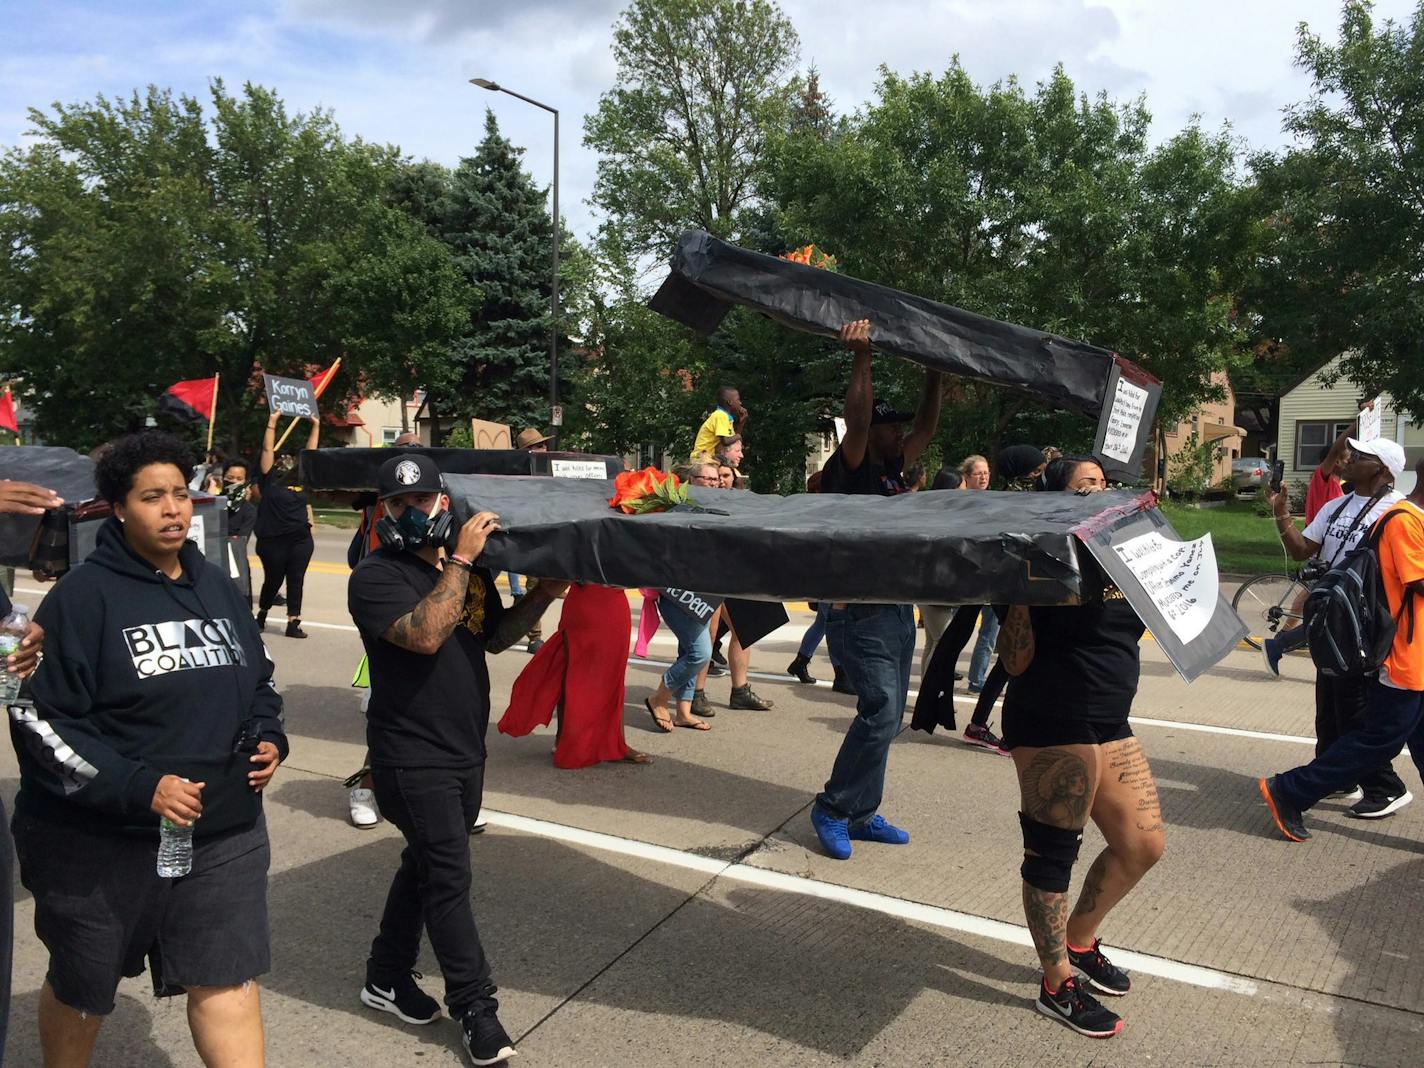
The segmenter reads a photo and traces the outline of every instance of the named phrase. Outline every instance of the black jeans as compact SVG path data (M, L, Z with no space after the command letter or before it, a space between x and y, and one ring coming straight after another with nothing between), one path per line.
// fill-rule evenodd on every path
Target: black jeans
M374 790L381 812L404 834L407 844L389 890L379 932L370 949L369 970L377 976L408 973L417 961L422 923L444 976L446 1004L457 1018L470 1009L496 1009L495 991L471 907L470 828L481 806L484 766L466 769L372 767Z
M305 575L314 551L314 540L309 530L293 534L258 539L255 550L262 563L264 575L259 598L259 608L264 611L270 608L284 581L287 589L287 616L300 618Z
M1276 785L1284 799L1301 811L1307 810L1334 791L1347 789L1376 767L1386 766L1408 745L1412 760L1424 775L1424 692L1396 689L1366 678L1366 709L1359 722L1310 763L1275 776Z
M1317 672L1315 688L1316 708L1315 727L1317 739L1315 750L1317 756L1322 755L1343 735L1359 726L1365 713L1372 679L1366 677L1334 678ZM1357 782L1366 797L1373 800L1398 797L1406 792L1405 784L1392 768L1391 761L1387 760L1362 774Z

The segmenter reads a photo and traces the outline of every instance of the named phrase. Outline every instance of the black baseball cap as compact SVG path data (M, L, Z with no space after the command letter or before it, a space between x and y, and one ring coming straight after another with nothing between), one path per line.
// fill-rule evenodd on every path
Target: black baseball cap
M872 412L871 425L898 424L908 422L914 418L913 413L899 411L892 408L887 402L882 400L875 403Z
M405 494L444 493L446 489L443 477L436 463L428 456L422 453L412 453L393 457L383 463L378 472L378 496L381 500Z

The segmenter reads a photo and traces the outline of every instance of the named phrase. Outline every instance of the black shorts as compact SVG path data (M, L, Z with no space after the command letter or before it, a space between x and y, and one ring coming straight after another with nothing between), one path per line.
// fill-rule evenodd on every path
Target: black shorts
M155 996L182 994L188 986L227 987L240 985L271 969L266 889L270 852L264 819L253 826L195 841L192 873L179 879L161 879L156 872L157 840L89 831L18 814L12 824L22 883L34 896L36 933L51 955L46 978L60 1003L98 1017L111 1013L120 978L141 975L148 958Z
M1088 720L1054 712L1044 715L1027 714L1006 706L1002 715L1003 744L1006 749L1021 747L1039 748L1079 744L1099 745L1117 741L1134 736L1131 727L1125 715L1121 720Z

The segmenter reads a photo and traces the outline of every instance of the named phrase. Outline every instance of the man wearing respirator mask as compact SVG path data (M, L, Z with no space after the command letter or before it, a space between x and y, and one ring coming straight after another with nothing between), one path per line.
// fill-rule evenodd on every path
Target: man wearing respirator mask
M369 658L370 695L367 735L375 794L382 813L401 830L407 841L368 960L362 1003L413 1024L429 1024L440 1016L440 1004L418 987L413 971L424 926L444 975L448 1010L461 1023L463 1043L476 1065L494 1064L513 1053L512 1041L497 1020L495 990L470 905L471 878L468 833L481 805L490 684L485 652L499 653L518 641L568 583L543 583L508 611L503 608L490 572L474 563L500 525L494 513L480 512L458 527L437 465L424 454L389 459L378 472L378 493L387 513L376 526L382 546L359 563L349 580L348 604Z

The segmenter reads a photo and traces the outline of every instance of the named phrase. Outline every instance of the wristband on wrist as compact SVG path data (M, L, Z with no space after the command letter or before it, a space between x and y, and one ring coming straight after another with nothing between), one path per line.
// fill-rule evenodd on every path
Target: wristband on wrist
M472 570L474 564L469 559L461 555L453 553L449 555L448 560L468 570Z

